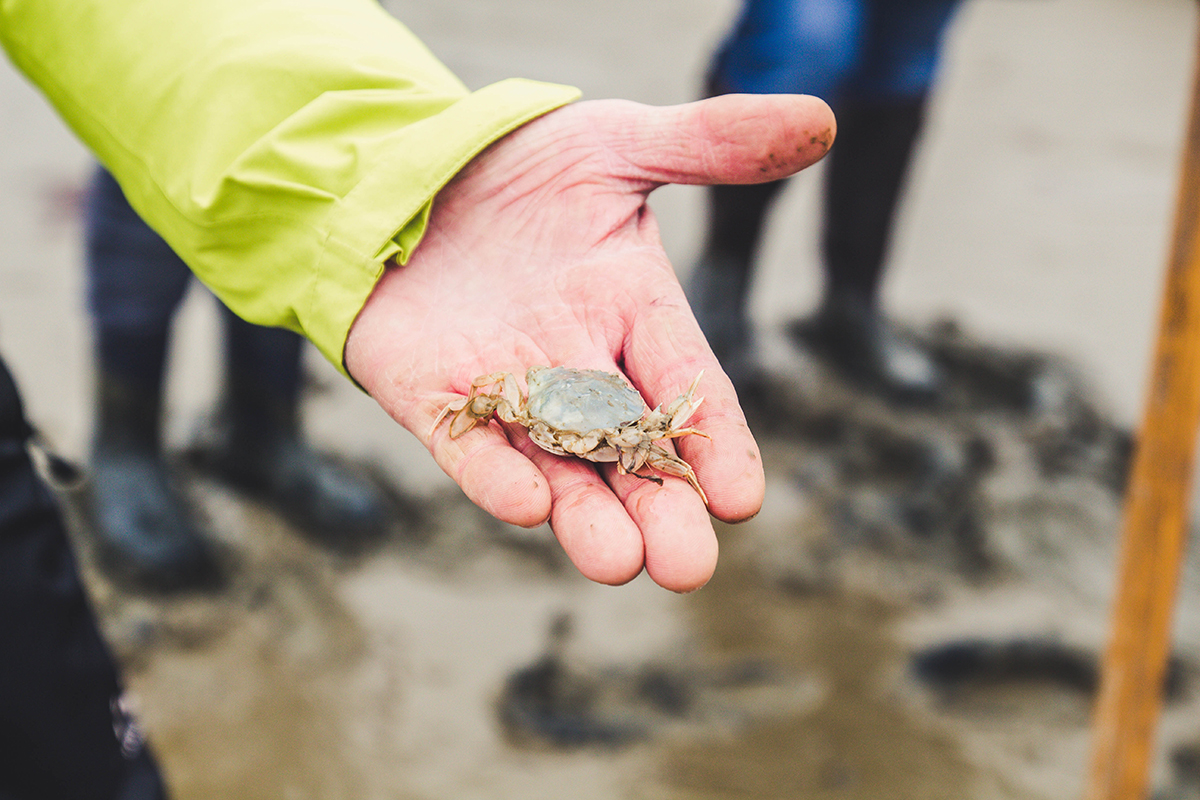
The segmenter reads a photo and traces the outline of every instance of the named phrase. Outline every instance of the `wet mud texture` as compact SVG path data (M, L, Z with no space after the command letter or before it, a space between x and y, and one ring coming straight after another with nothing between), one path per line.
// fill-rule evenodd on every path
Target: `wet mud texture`
M783 348L742 396L768 468L768 499L760 516L737 527L721 526L722 562L711 585L681 598L639 580L624 588L595 587L576 575L546 528L526 532L496 523L469 505L453 487L422 494L395 487L402 514L389 536L363 552L341 553L313 544L272 510L180 469L228 561L230 579L222 592L183 597L144 596L107 581L90 562L86 526L75 520L98 610L127 669L142 720L180 798L303 798L564 797L583 798L1058 798L1079 794L1086 765L1089 715L1105 636L1121 498L1132 437L1113 424L1072 369L1051 355L984 346L946 322L919 333L950 375L951 389L939 407L896 409L858 392L795 347ZM1199 603L1194 560L1188 564L1154 785L1162 800L1198 797L1195 681Z

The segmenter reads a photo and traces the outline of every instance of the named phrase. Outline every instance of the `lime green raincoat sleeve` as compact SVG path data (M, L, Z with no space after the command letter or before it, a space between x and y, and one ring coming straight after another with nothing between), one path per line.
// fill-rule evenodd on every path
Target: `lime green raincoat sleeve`
M435 193L467 162L491 142L529 120L578 97L575 88L512 79L470 93L407 29L370 0L0 0L0 38L13 61L46 95L68 123L116 177L134 207L234 312L255 323L288 327L304 334L340 369L348 329L390 258L404 263L422 236Z

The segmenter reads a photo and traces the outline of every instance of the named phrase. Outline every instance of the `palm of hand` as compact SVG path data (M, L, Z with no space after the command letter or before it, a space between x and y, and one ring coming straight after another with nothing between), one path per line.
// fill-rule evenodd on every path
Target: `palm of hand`
M429 426L446 403L466 393L473 377L508 370L521 377L531 364L560 365L624 372L652 406L676 398L702 368L708 371L699 393L707 399L691 422L713 438L689 437L678 445L709 493L712 514L730 521L754 515L762 501L763 477L757 449L732 391L695 322L661 245L646 195L661 183L759 179L762 163L783 176L819 158L832 138L832 120L821 101L811 100L798 124L825 134L788 138L803 143L789 161L775 154L748 160L727 128L746 118L695 113L699 103L663 110L614 101L569 106L525 125L479 156L438 195L426 237L406 266L389 268L355 323L345 352L348 369L393 417L426 443L440 465L477 504L502 520L531 527L548 519L569 556L587 577L610 584L631 580L644 567L656 582L679 591L701 586L714 570L718 545L706 510L694 491L681 480L669 478L663 486L616 473L615 467L554 456L537 449L521 427L481 426L456 440ZM682 113L699 116L702 154L687 151L696 128L683 127Z

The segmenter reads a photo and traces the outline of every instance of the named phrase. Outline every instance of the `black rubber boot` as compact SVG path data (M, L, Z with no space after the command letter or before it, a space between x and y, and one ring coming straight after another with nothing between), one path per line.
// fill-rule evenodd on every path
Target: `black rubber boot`
M940 397L943 382L942 373L927 351L902 333L873 307L866 305L856 295L827 293L815 317L793 322L789 331L795 338L851 382L892 402L911 406L934 405Z
M160 429L161 394L156 389L136 389L126 381L101 370L96 379L96 423L91 462L91 507L92 529L100 565L113 580L133 588L164 592L217 588L223 580L215 550L194 526L187 504L177 490L161 452Z
M827 160L824 224L822 243L826 282L823 302L815 318L794 324L792 331L798 338L854 382L898 402L933 403L939 398L943 382L942 373L928 352L897 332L880 310L878 299L896 209L916 141L921 130L926 102L924 96L892 104L838 110L838 138Z
M242 361L230 357L222 401L212 428L202 434L193 453L196 466L233 487L272 505L287 519L316 542L338 553L354 553L385 535L393 518L392 508L383 491L358 471L312 448L300 434L298 381L282 380L269 369L247 369L246 345L236 346ZM257 339L295 336L287 331L261 329L250 332L234 321L234 329ZM264 349L276 353L278 372L286 372L290 356L282 356L290 345L276 340Z
M752 273L764 220L771 204L785 182L777 181L763 184L708 187L708 231L703 252L695 264L685 287L690 305L716 356L735 385L745 382L752 368L754 343L747 305Z

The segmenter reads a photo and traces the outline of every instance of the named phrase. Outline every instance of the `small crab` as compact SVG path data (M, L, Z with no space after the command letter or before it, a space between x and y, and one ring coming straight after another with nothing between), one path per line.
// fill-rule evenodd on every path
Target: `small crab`
M502 371L475 378L467 398L450 402L435 419L431 432L451 413L450 436L455 439L495 413L502 421L518 423L529 429L530 439L544 450L560 455L576 456L595 462L616 462L620 474L630 474L662 484L659 478L638 473L646 465L670 475L685 478L707 504L707 498L689 464L654 442L693 434L709 438L704 432L683 426L704 400L693 397L703 374L702 370L685 393L666 406L649 411L641 395L619 375L598 370L535 366L527 371L528 396L522 397L514 375ZM482 391L490 387L499 387L490 393Z

